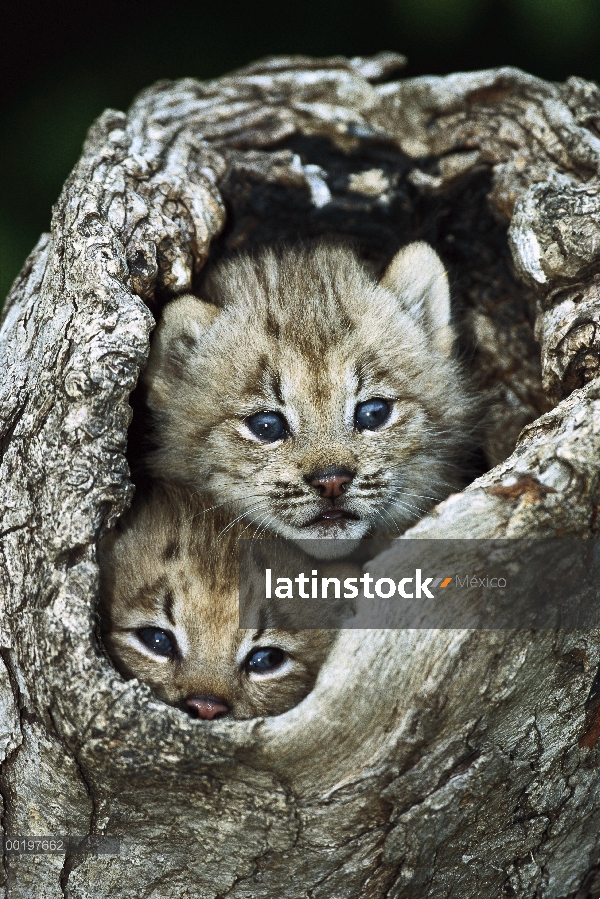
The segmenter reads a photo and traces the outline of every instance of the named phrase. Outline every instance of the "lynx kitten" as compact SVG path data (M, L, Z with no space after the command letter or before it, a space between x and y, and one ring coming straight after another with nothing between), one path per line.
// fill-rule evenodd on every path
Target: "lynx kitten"
M149 461L154 475L190 484L259 532L267 530L285 538L339 538L337 547L323 540L322 556L346 554L364 536L397 536L457 486L457 463L464 448L473 407L459 366L452 353L455 334L451 323L448 281L442 262L431 247L418 241L399 251L378 283L351 249L324 244L237 256L210 271L204 288L209 302L187 294L168 304L159 323L144 378L155 423L156 449Z
M118 668L126 677L136 677L148 684L161 699L203 719L227 717L239 719L280 714L297 704L309 693L335 637L335 630L239 630L238 580L235 551L241 528L227 528L227 518L206 510L179 490L156 486L152 495L134 507L116 528L100 542L101 598L100 614L103 642Z

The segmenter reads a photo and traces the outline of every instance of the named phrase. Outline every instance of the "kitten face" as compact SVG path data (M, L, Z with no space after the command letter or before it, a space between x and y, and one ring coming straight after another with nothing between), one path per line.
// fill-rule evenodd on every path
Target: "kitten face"
M378 285L350 250L323 246L234 259L213 271L206 284L214 304L186 296L169 304L158 327L145 377L149 404L155 415L158 447L150 462L155 475L181 480L207 493L231 513L243 516L251 532L268 530L286 538L345 538L338 551L346 554L365 535L397 535L452 490L455 459L462 446L471 408L460 372L451 355L453 332L450 325L447 280L440 259L426 244L413 244L399 252ZM323 543L323 556L336 555L335 543Z
M104 645L120 670L126 677L136 677L148 684L160 699L205 720L224 716L239 719L283 713L301 701L310 691L334 638L335 631L240 630L235 549L240 529L219 535L228 522L221 516L207 513L177 490L166 492L158 487L151 499L133 508L119 528L102 541L99 548L102 602L100 607Z

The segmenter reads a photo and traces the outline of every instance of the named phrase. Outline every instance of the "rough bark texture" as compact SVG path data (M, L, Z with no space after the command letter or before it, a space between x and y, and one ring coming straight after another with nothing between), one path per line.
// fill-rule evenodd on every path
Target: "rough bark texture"
M354 239L366 258L381 267L399 245L416 236L433 242L449 268L465 358L488 409L477 463L486 473L415 526L415 536L444 537L548 535L596 536L600 444L600 224L600 91L576 77L557 86L512 69L386 82L403 61L391 54L368 60L271 59L214 82L161 82L143 93L127 114L108 110L96 123L55 209L51 234L41 237L9 296L0 337L0 773L2 831L13 834L122 834L122 856L3 856L4 895L21 899L132 897L323 897L597 897L600 845L599 713L596 708L599 633L476 631L347 631L342 634L311 696L280 718L206 725L156 701L145 686L119 678L95 639L96 539L127 507L133 492L125 453L130 397L147 354L153 319L169 296L194 287L208 254L270 240L324 233Z

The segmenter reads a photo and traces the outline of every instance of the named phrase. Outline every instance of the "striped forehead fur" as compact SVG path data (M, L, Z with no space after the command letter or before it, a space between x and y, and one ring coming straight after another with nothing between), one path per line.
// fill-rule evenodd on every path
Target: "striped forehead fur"
M144 582L132 595L123 590L123 598L138 607L144 595L146 602L152 602L154 598L165 595L168 581L165 572L179 567L183 558L191 577L199 579L207 590L231 591L237 588L238 579L237 556L237 545L243 525L229 527L231 519L219 509L209 510L209 504L200 495L174 484L165 485L157 482L150 493L136 500L130 512L120 520L115 531L109 534L100 547L104 562L102 569L106 592L113 592L115 571L119 571L124 583L140 584L140 564L146 567Z
M269 248L255 255L239 255L223 262L208 273L205 283L207 294L223 308L236 309L243 313L252 310L266 334L288 342L302 352L314 356L355 327L344 300L357 291L368 294L371 283L366 271L349 248L320 243L314 246L288 248L282 251Z

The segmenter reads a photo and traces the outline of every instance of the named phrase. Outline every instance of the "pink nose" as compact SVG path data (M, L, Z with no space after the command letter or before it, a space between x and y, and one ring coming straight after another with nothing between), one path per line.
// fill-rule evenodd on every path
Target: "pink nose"
M201 719L205 720L209 720L226 715L230 710L228 705L223 700L212 697L197 697L193 696L186 699L186 705L192 714Z
M318 490L319 494L322 498L333 499L337 498L343 495L354 478L349 472L341 471L331 473L323 472L317 474L309 481L310 485Z

